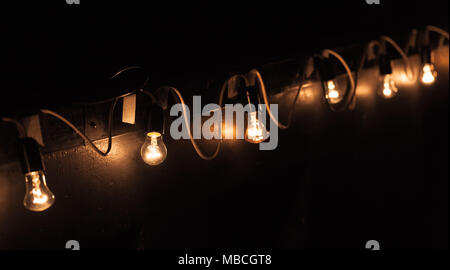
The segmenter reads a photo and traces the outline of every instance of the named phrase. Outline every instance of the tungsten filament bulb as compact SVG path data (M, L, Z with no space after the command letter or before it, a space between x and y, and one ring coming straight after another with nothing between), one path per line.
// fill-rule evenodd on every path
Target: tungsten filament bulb
M256 144L258 144L262 142L267 139L269 135L262 122L257 119L257 112L251 112L245 138L248 142Z
M55 200L55 197L48 187L46 183L45 175L43 171L37 171L25 174L26 188L26 192L23 203L26 209L37 212L43 211L51 207Z
M146 139L144 143L141 148L141 156L144 162L152 166L158 165L162 163L166 159L167 155L167 149L162 139L162 135L157 132L151 132L147 134Z
M335 81L331 80L327 82L326 87L327 85L326 94L327 92L326 97L328 100L330 104L335 104L339 103L342 99L342 97L338 90L336 89L336 85Z
M425 64L422 69L422 74L421 79L423 84L430 85L434 83L436 79L437 75L437 73L433 64Z
M398 92L398 88L397 88L394 80L391 74L386 74L388 75L381 76L379 91L380 91L380 95L384 98L389 99L394 97L397 93Z

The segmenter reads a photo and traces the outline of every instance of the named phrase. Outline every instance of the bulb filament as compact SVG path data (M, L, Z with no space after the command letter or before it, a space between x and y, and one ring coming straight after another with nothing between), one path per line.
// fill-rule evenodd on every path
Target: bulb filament
M336 90L336 86L333 80L331 80L327 82L328 90L327 99L331 100L329 102L336 103L340 101L338 100L340 96L339 92Z
M396 91L396 88L393 80L391 79L390 75L386 75L384 78L384 82L383 85L384 87L382 93L383 94L385 98L391 98L393 95L394 94L393 90Z
M155 136L151 136L151 143L148 147L148 153L147 151L146 157L151 160L160 158L162 155L157 144L157 137Z
M34 177L32 181L33 189L32 188L33 199L33 203L36 204L43 204L47 202L48 200L48 196L42 194L42 192L39 186L40 186L40 181L38 177Z
M261 128L261 124L256 117L256 113L251 113L250 117L250 121L249 126L247 130L247 135L249 140L253 142L260 142L264 141L264 131L262 127Z
M432 84L435 80L435 75L433 73L433 69L432 65L428 64L426 64L425 66L424 64L423 71L422 82L426 84Z

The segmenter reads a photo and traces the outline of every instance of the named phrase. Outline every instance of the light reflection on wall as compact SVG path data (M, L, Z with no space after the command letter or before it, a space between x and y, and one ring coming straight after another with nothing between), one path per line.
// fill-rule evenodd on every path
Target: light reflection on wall
M47 165L48 181L64 181L64 179L55 179L54 174L65 175L64 165L56 161L60 160L65 160L65 164L70 163L73 170L71 177L77 178L89 185L93 184L97 186L121 187L132 186L135 179L133 170L139 166L139 162L143 162L139 155L139 148L145 139L144 133L137 132L133 132L113 137L111 152L105 157L100 156L88 146L81 146L74 149L66 150L44 155L45 162ZM93 142L101 149L106 149L108 144L108 139ZM110 180L115 178L115 182Z
M419 55L409 56L409 60L412 67L412 78L408 75L407 66L402 59L398 59L393 61L392 60L393 74L392 74L397 86L402 87L407 87L404 89L412 89L407 86L415 86L418 82L419 68L420 70L421 62ZM402 89L398 90L401 92Z
M319 99L320 95L319 96L320 91L317 91L315 90L316 88L318 86L312 83L310 83L303 86L299 97L299 102L306 104L311 104L315 103L315 101Z
M440 73L442 77L447 76L448 78L449 72L449 46L444 46L434 51L433 54L438 72L439 73ZM438 81L439 79L439 74L438 76Z

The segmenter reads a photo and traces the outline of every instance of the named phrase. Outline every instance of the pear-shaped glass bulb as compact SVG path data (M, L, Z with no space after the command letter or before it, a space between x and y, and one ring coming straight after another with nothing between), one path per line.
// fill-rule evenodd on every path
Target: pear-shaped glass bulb
M337 88L336 86L336 82L333 80L331 80L326 83L326 97L329 103L332 104L336 104L340 102L343 98L343 96Z
M434 83L436 79L437 75L437 73L433 64L425 64L422 69L421 79L422 83L426 85L430 85Z
M269 137L269 133L266 129L262 122L257 119L257 112L251 112L249 121L245 136L246 141L250 142L251 143L258 144L264 141Z
M167 155L167 149L163 141L161 133L155 132L151 132L147 134L146 139L144 143L141 148L141 156L144 162L152 166L158 165L162 163L166 159Z
M26 192L23 203L28 210L38 212L43 211L51 207L55 200L55 197L48 187L46 183L45 175L43 171L38 171L34 172L30 172L25 175L26 188Z
M387 74L380 77L380 79L378 89L380 96L386 99L389 99L394 98L398 91L398 88L397 88L394 80L391 74Z

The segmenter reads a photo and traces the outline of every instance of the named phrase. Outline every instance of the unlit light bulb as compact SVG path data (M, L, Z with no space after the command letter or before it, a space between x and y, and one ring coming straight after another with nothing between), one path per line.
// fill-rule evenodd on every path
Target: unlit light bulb
M251 112L250 115L250 121L249 121L247 129L245 138L248 142L256 144L258 144L266 140L269 136L269 134L262 123L257 118L257 112Z
M398 92L398 88L397 88L394 80L390 73L386 75L382 76L381 83L381 96L387 99L393 98L396 94Z
M429 85L434 83L436 79L437 73L433 64L426 64L423 66L422 73L422 83Z
M23 203L26 209L37 212L43 211L51 207L55 200L55 197L48 187L46 183L45 175L43 171L37 171L25 174L26 188L26 192Z
M336 88L336 83L332 80L331 80L327 82L327 93L326 97L329 101L331 104L335 104L339 103L342 99L342 98L339 92Z
M167 156L167 149L162 139L162 135L157 132L151 132L147 134L146 139L144 143L141 148L141 156L145 163L153 166L161 164L165 160Z

